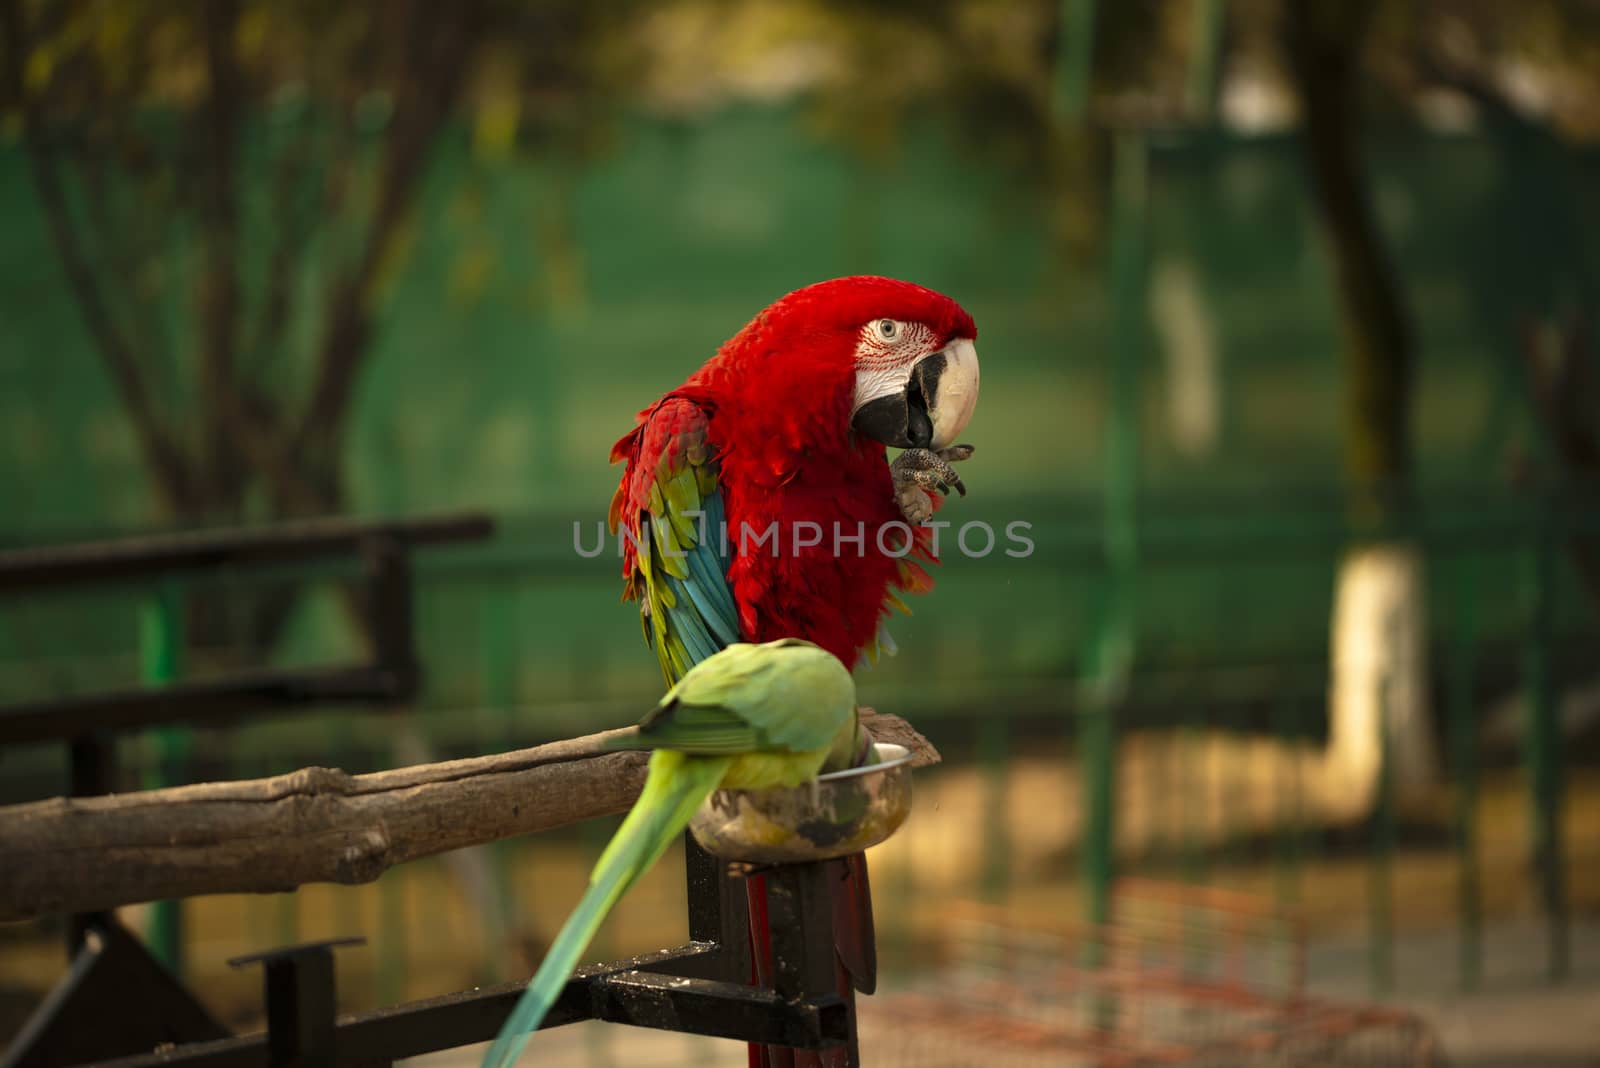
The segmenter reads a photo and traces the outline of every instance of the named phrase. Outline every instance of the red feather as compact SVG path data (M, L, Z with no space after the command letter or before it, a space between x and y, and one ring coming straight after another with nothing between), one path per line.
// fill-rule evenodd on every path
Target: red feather
M732 560L728 573L742 639L760 642L794 636L814 641L852 667L876 636L891 588L921 594L933 581L917 560L936 562L926 527L907 534L894 494L884 446L855 434L848 425L855 383L855 348L862 326L878 317L923 323L941 345L955 337L976 338L974 322L953 300L922 287L885 278L852 277L822 283L788 294L751 321L680 387L637 415L636 426L613 446L611 460L627 463L610 511L611 528L636 531L663 471L680 470L677 450L708 448L717 464ZM852 984L871 992L876 966L864 858L847 861L851 877L833 893L842 997L853 1000ZM764 888L752 879L750 900L759 980L766 927ZM808 1058L751 1048L751 1063L839 1063L843 1052ZM625 598L643 592L633 542L624 547ZM821 530L820 544L799 548L794 536L805 522ZM778 542L753 544L775 524Z
M889 588L925 593L933 582L910 558L898 559L904 540L884 446L853 433L848 424L854 388L854 349L862 325L880 317L924 323L943 341L977 335L971 317L949 298L908 282L862 276L820 283L788 294L754 318L678 389L638 415L639 424L615 444L611 458L628 462L611 511L612 521L632 523L647 503L656 468L690 419L708 419L706 437L719 461L732 562L729 575L744 639L758 642L798 636L820 644L851 666L875 638ZM821 527L821 544L796 549L794 534L803 522ZM932 562L925 530L918 530L911 554ZM631 545L625 547L624 574L633 589L635 564ZM777 541L760 539L776 523ZM850 540L859 529L865 535L862 547Z

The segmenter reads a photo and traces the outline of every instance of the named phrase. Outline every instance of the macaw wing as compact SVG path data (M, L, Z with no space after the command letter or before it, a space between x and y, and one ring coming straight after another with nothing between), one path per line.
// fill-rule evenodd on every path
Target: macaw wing
M708 414L689 398L671 395L641 414L639 425L612 448L611 461L626 460L626 467L610 509L610 529L623 537L625 599L639 599L645 639L655 652L668 685L680 679L691 666L740 639L737 610L729 581L724 502L717 464L708 435Z

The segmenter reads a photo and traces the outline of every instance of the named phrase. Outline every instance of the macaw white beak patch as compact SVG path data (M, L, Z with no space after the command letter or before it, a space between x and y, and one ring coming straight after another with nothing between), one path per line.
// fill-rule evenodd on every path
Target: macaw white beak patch
M976 406L979 389L979 363L973 340L959 337L910 364L901 366L863 366L858 370L851 427L886 445L901 448L943 448L949 446L969 423Z

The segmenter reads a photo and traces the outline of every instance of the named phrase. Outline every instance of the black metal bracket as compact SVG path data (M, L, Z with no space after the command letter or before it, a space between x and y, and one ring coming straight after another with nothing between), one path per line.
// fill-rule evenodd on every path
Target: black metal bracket
M748 985L749 958L738 932L747 930L742 882L688 840L692 922L703 933L728 934L727 941L695 941L672 950L578 969L543 1022L545 1029L589 1019L812 1051L854 1046L853 1015L834 987L832 930L825 864L781 866L767 870L778 989L766 990ZM359 939L294 947L232 960L230 964L265 963L268 1031L245 1036L193 1042L100 1063L100 1068L151 1068L172 1064L192 1068L324 1068L333 1064L371 1066L493 1039L525 989L525 982L506 983L334 1019L333 948ZM706 894L708 874L718 881L715 894Z
M236 968L257 964L264 965L264 997L267 1021L268 1065L272 1068L332 1068L336 1065L335 1026L336 1007L333 948L364 944L366 939L354 937L301 944L228 960L229 965Z
M466 515L380 523L320 521L253 530L220 531L0 553L0 595L238 567L357 557L363 562L374 649L365 663L327 668L241 672L224 678L182 682L158 688L132 687L15 704L0 708L0 745L67 739L88 739L109 732L183 722L222 723L283 706L405 701L415 694L420 675L413 636L410 552L418 547L487 537L494 529L488 516Z
M507 983L337 1018L333 948L361 943L360 938L311 943L229 960L235 966L263 963L267 1031L233 1038L120 925L93 926L68 978L40 1007L0 1068L59 1068L95 1063L105 1068L152 1068L159 1065L221 1068L317 1068L388 1065L396 1060L493 1039L525 988L523 982ZM833 935L827 863L765 868L774 954L775 990L749 986L749 928L744 882L685 835L690 942L676 949L582 968L569 981L545 1020L545 1028L590 1019L812 1051L847 1047L855 1064L855 1021L849 1005L835 988Z
M185 1048L181 1044L210 1041L229 1033L145 948L142 943L115 920L103 918L87 926L67 974L41 1004L0 1060L0 1068L63 1068L126 1054L131 1049Z
M712 980L675 978L628 970L591 981L592 1010L587 1018L761 1044L818 1050L847 1043L848 1009L843 999L832 993L790 1001L774 991Z

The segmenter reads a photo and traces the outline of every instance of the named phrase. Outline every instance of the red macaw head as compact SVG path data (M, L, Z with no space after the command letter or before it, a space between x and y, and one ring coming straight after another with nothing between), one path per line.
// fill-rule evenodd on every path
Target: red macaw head
M969 423L978 398L979 372L974 321L954 300L924 287L885 277L853 276L818 283L790 293L766 309L724 346L724 355L750 356L764 378L792 390L821 391L838 409L848 428L891 447L945 448Z

